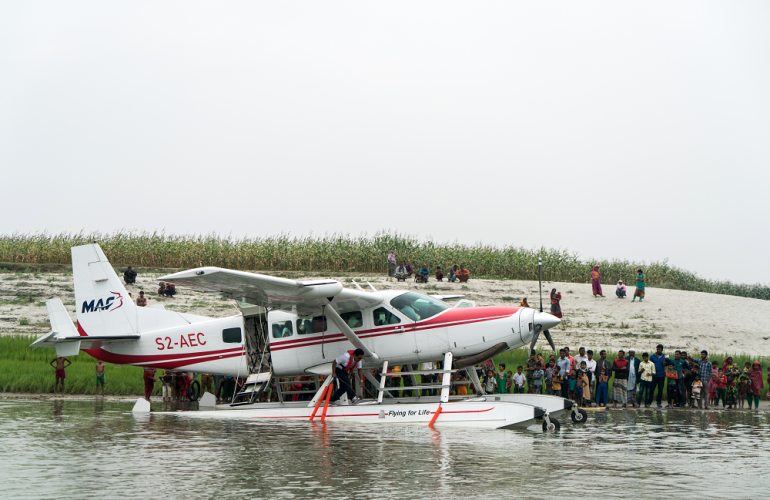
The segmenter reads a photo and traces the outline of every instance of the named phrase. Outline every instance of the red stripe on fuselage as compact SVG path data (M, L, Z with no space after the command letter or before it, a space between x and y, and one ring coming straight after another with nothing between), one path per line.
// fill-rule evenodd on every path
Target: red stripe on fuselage
M400 330L412 332L495 320L509 317L520 309L516 307L481 307L479 308L471 308L451 309L437 316L424 321L411 324L399 324L386 327L355 332L362 340L380 336L404 333ZM317 333L311 337L307 337L284 341L270 342L270 351L278 351L286 349L346 341L347 339L341 332L319 337Z

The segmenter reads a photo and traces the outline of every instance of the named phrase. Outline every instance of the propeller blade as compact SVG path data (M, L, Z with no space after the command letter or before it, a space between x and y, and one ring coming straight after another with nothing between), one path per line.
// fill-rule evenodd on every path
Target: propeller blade
M546 330L543 332L553 351L556 352L555 345L553 340L550 334L550 330Z
M542 325L536 324L534 326L534 330L530 347L530 352L534 350L537 341L540 333L542 329Z

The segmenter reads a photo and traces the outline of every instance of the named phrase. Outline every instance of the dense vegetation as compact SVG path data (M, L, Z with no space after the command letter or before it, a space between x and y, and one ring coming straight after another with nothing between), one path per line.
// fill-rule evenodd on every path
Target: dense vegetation
M40 264L49 263L69 264L71 247L97 241L112 263L159 268L188 268L204 266L214 266L246 270L383 273L387 270L386 254L394 249L398 259L409 259L416 266L426 263L432 268L438 265L466 264L475 278L536 280L538 258L543 258L543 279L547 281L587 283L593 265L600 265L603 283L613 284L620 278L633 285L637 267L645 269L647 286L732 295L770 300L770 286L762 284L749 285L709 280L670 265L666 261L647 264L627 261L582 261L577 254L555 249L527 249L513 246L471 245L425 241L396 233L378 233L371 237L342 235L298 237L282 235L272 237L239 239L214 235L198 236L140 232L118 232L111 234L17 234L0 236L0 262Z

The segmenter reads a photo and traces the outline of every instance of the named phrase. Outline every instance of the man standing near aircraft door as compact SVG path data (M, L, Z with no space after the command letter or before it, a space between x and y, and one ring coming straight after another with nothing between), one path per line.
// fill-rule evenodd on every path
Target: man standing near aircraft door
M332 375L333 379L332 384L339 384L337 389L330 402L337 402L342 395L346 393L350 401L354 403L357 401L349 375L356 369L358 370L360 382L362 387L364 386L364 377L362 369L361 360L364 356L364 352L361 348L345 352L334 360L332 367Z

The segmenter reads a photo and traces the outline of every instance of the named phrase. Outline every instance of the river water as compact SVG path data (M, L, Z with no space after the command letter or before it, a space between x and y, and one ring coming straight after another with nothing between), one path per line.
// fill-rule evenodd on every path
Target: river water
M34 401L0 400L0 497L19 499L152 498L246 498L263 499L304 498L364 499L443 498L649 498L672 494L681 498L760 498L768 496L770 456L767 412L617 411L590 415L587 424L573 424L563 417L561 432L549 435L536 430L481 430L404 426L204 420L157 414L132 416L130 403L102 401ZM164 408L154 403L154 412Z

